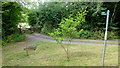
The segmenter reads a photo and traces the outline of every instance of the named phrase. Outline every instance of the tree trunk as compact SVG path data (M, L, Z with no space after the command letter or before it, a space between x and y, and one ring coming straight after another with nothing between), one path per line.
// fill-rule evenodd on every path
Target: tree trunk
M109 22L113 23L115 18L116 8L117 8L117 4L116 2L114 9L111 19L111 21Z
M69 57L68 48L68 44L67 47L67 51L66 49L67 57L67 61L70 61Z
M70 61L68 54L68 47L67 50L65 48L62 44L61 42L60 45L64 50L66 52L67 60L68 61Z

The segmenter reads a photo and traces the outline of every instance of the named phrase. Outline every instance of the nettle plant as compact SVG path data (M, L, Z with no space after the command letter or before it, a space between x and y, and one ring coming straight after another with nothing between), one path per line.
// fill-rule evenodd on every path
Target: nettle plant
M80 24L85 22L85 16L87 13L87 11L80 11L82 12L78 12L74 17L73 14L69 14L71 15L67 18L62 19L61 23L57 25L59 25L59 28L54 31L53 33L49 33L49 35L53 37L56 41L58 44L59 45L63 48L66 53L67 59L68 62L70 60L69 57L68 51L69 53L68 49L68 45L67 44L67 48L64 47L62 43L62 41L67 40L68 40L68 44L72 44L71 43L71 40L74 38L79 37L79 35L83 30L84 29L77 30L77 28Z

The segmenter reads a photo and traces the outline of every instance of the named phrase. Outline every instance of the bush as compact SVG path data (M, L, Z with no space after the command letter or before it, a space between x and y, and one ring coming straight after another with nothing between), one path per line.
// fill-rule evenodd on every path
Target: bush
M79 34L79 38L82 39L91 39L100 40L104 40L105 31L90 31L86 30L84 31ZM118 35L117 32L113 31L108 31L107 39L109 40L113 40L118 39Z
M93 34L92 38L98 40L103 40L104 38L104 31L94 31L92 32Z
M84 31L79 34L79 38L86 39L91 38L93 34L93 32L86 30Z
M44 24L44 26L41 30L41 33L44 34L49 35L47 34L53 32L53 29L51 24Z
M118 33L119 32L113 31L108 31L108 40L118 39L119 38Z
M2 40L2 45L5 46L18 42L25 41L26 38L25 35L21 34L22 35L18 34L13 34L11 35L10 35L6 37Z

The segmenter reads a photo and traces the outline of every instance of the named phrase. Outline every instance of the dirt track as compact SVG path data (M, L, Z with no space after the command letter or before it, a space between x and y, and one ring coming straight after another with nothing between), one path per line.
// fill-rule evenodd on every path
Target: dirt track
M43 41L55 42L56 41L52 39L54 38L48 36L36 33L34 33L34 36L26 34L28 40L23 42L19 42L6 47L2 48L3 50L14 46L18 46L18 47L8 51L2 53L2 55L6 54L19 50L23 49L26 45L31 45L38 42ZM71 42L71 44L79 44L92 45L102 45L104 44L96 43L90 43L76 42ZM90 41L103 42L103 40L92 40L78 39L74 39L72 40L83 41ZM107 46L119 46L117 45L107 44ZM68 42L67 41L63 41L63 43L67 44ZM119 42L117 41L106 41L109 42Z

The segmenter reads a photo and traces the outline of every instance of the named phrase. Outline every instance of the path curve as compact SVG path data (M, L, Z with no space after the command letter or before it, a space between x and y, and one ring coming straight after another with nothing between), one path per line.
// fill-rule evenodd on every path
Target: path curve
M55 41L52 37L44 35L38 33L34 33L34 37L33 35L30 35L26 34L26 36L28 40L23 42L19 42L6 47L2 48L2 50L15 46L20 46L16 48L2 53L2 55L6 54L19 50L23 49L26 45L31 45L38 42L43 41L54 42L55 44ZM90 43L76 42L71 42L71 44L79 44L92 45L102 45L103 47L103 44L97 43ZM103 40L90 40L86 39L88 40L82 39L74 39L72 40L83 41L90 41L103 42ZM117 45L107 44L107 46L119 46ZM61 42L67 44L69 43L66 41ZM119 42L117 41L107 41L110 42Z

